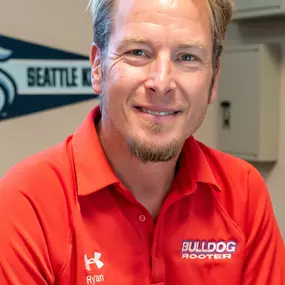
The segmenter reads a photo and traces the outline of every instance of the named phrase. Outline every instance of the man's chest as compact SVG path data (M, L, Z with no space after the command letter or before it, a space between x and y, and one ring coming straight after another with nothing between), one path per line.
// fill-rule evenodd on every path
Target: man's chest
M74 220L74 230L70 252L70 259L59 284L94 284L111 285L116 284L120 285L137 284L141 285L148 284L193 284L198 285L213 284L217 285L224 284L240 284L244 255L245 244L243 235L234 223L216 204L214 200L206 201L203 205L190 198L181 200L162 210L155 226L149 213L141 207L127 202L118 204L112 202L94 201L77 212L78 218Z

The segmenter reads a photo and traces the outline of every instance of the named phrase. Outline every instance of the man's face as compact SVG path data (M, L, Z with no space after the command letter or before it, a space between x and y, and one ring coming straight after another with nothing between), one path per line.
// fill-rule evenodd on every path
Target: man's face
M125 1L117 0L112 31L110 36L108 50L104 60L103 79L98 69L98 60L93 62L93 71L97 80L93 80L93 87L96 93L103 93L102 129L104 133L104 127L111 128L128 142L131 152L144 161L166 161L176 156L181 149L185 140L197 130L204 118L209 101L211 80L213 75L212 58L212 36L209 11L206 0L131 0ZM211 99L215 97L215 86L213 87ZM99 53L95 46L92 51L94 55Z

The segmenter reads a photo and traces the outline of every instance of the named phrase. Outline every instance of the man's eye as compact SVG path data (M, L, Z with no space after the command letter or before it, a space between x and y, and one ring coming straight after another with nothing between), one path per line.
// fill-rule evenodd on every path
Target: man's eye
M139 49L134 49L136 50L132 50L127 53L128 54L134 56L138 56L138 57L146 55L145 54L145 52L143 50Z
M191 62L192 61L196 59L195 57L190 54L185 54L183 55L179 58L183 61Z

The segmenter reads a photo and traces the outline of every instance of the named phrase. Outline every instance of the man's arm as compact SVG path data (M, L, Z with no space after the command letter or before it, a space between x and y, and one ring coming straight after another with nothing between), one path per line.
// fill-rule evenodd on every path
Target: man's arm
M49 258L49 254L44 233L37 210L32 200L24 190L19 188L20 184L12 177L0 179L0 285L41 285L54 284L54 277Z
M269 194L265 182L257 170L251 169L249 174L248 185L249 189L248 208L248 220L246 232L247 243L246 244L246 255L243 273L242 285L285 285L285 255L284 244L274 214Z

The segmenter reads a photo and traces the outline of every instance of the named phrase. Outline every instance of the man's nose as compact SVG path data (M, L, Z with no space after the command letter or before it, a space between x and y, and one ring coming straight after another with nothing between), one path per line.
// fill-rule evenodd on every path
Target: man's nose
M145 87L158 95L163 96L169 94L175 90L176 88L176 84L174 78L174 68L173 63L171 59L171 56L166 53L162 54L160 54L152 63L150 67L150 73L148 77L148 79L145 84Z

